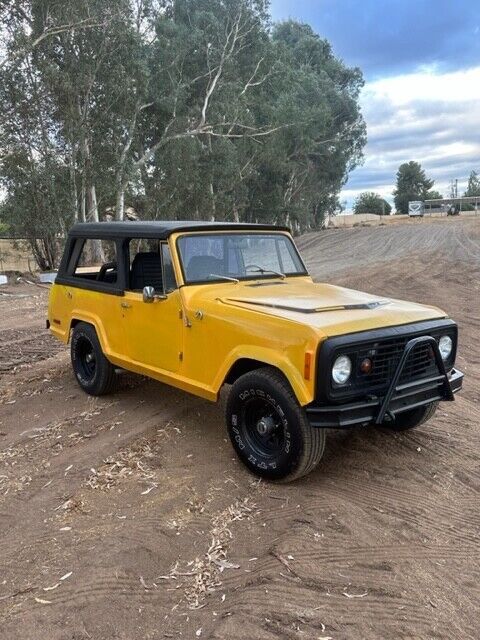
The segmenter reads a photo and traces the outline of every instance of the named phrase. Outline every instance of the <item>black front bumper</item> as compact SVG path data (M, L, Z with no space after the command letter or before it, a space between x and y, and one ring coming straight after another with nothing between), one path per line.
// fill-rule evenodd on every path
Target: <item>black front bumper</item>
M313 403L305 407L310 424L315 427L324 428L348 428L358 425L379 424L388 419L393 420L396 414L438 401L454 401L454 394L462 388L464 374L457 369L453 369L447 374L435 339L428 336L423 336L409 341L407 345L386 393L381 397L372 396L360 401L347 404L327 405ZM402 372L410 354L420 342L429 342L432 347L438 367L438 374L432 377L399 384Z

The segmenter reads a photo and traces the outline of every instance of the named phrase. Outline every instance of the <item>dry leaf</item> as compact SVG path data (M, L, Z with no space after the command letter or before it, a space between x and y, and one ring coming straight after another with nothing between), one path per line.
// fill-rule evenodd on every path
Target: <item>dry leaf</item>
M150 493L156 486L150 486L150 487L145 490L146 491L141 492L141 495L146 495Z

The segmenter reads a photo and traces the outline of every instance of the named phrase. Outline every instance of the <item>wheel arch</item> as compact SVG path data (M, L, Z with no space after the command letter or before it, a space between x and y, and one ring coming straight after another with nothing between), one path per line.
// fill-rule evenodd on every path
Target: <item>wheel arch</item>
M105 332L103 326L98 317L92 314L88 314L77 312L73 312L71 318L67 337L67 341L70 341L72 332L77 325L83 322L92 326L95 330L103 352L106 353L108 344Z
M258 369L263 368L266 366L272 366L267 363L256 359L244 357L245 358L240 358L233 363L226 375L224 380L224 384L232 385L238 378L245 374Z
M227 360L225 366L219 376L217 387L218 391L225 384L233 384L240 376L260 368L271 367L283 375L289 384L298 401L301 405L305 405L313 401L313 391L309 387L298 370L288 358L284 354L267 349L260 349L257 347L252 351L249 349L240 349L231 355Z

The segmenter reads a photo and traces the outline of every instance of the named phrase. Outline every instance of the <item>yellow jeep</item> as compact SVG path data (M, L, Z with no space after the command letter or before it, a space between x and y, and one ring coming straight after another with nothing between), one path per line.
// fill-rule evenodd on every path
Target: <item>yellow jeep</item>
M226 405L227 429L237 455L251 471L271 480L293 480L311 471L321 459L325 443L325 429L377 424L396 430L410 429L430 418L440 400L451 400L462 385L463 374L454 368L457 344L457 325L437 308L377 296L312 281L287 228L265 225L196 222L159 222L78 223L70 231L59 271L50 296L47 326L63 342L71 341L71 361L78 383L88 394L101 395L113 390L118 368L145 375L215 402L224 384L231 385Z

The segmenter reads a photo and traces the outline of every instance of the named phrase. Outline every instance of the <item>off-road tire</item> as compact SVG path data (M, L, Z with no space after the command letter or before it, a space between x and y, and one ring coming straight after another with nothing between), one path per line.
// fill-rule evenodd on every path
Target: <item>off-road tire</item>
M72 367L78 383L83 390L87 393L94 396L99 396L107 394L113 391L116 385L116 380L115 368L106 358L103 353L95 328L88 323L80 322L73 328L71 339L71 357ZM86 355L91 355L92 359L88 363Z
M231 388L226 407L226 419L229 436L237 455L250 471L269 480L288 482L306 475L316 467L323 455L325 444L325 430L311 427L304 410L298 402L290 385L282 373L272 367L264 367L245 374L235 381ZM253 408L259 406L260 415L264 411L268 414L266 419L277 424L272 430L274 443L273 450L267 453L263 441L259 445L256 439L261 440L262 436L257 433L258 422L250 420Z
M382 426L390 430L398 432L409 430L419 426L432 418L436 411L439 402L433 402L433 403L400 413L396 417L394 421L382 423Z

